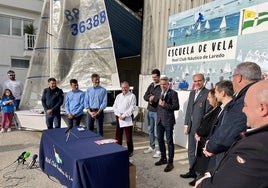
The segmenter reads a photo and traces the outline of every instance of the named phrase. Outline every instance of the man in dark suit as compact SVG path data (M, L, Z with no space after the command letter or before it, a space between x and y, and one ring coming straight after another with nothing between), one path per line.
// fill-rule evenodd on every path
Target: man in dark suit
M268 82L266 79L255 84L249 88L244 99L244 104L243 111L247 118L247 125L253 129L241 135L241 140L232 145L232 146L225 155L223 159L217 167L214 172L208 172L204 177L197 181L196 186L198 188L235 188L239 187L248 188L267 188L268 186L268 138Z
M157 166L161 166L159 165L167 164L167 165L164 170L164 172L168 172L172 170L174 168L173 163L174 153L173 132L175 121L174 111L179 109L179 101L177 92L169 88L169 81L167 77L160 78L161 95L157 97L159 101L158 103L157 112L157 131L160 153L161 151L161 157L159 161L154 164ZM166 153L166 149L164 139L164 134L166 131L166 139L168 147L168 159L167 161Z
M196 177L195 172L193 168L196 160L195 153L196 146L195 135L196 131L200 124L202 118L208 109L209 107L209 103L207 100L208 92L210 91L204 87L205 79L203 74L196 74L193 76L193 80L195 89L190 92L187 109L186 111L185 122L184 134L189 136L188 137L188 153L189 167L189 171L188 173L179 175L183 178L194 178Z

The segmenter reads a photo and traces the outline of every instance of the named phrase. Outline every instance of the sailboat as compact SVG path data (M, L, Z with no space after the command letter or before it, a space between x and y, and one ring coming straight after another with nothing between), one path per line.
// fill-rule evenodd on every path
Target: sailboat
M243 60L242 53L242 49L240 49L236 59L238 62L242 62Z
M206 20L205 27L204 28L205 30L209 30L210 28L210 24L208 20Z
M187 37L191 36L192 32L191 29L192 29L190 25L185 31L185 37Z
M224 66L223 71L223 73L231 73L232 72L231 68L230 63L226 63Z
M173 30L169 32L169 39L175 38L174 37L174 30Z
M175 70L173 66L174 65L171 65L170 72L174 72Z
M226 19L224 15L221 22L221 23L219 27L220 30L225 30L226 28Z
M198 24L196 30L196 31L200 31L201 29L201 22L198 22Z
M90 86L91 80L90 75L97 72L101 78L101 85L107 89L112 88L120 88L119 79L110 28L105 5L104 0L97 1L93 0L88 1L78 0L74 1L64 0L45 0L41 15L41 19L35 47L31 61L21 101L21 111L18 111L18 115L22 114L24 110L28 113L33 112L39 113L42 108L41 97L43 89L47 87L47 79L54 76L57 80L57 85L65 92L70 90L69 80L73 78L78 79L80 89L85 91ZM91 25L84 25L89 18L98 18L98 22L95 22ZM46 121L42 118L41 122L36 122L35 126ZM28 125L33 124L29 120Z
M186 77L187 76L189 75L189 69L187 64L184 71Z
M199 73L204 74L205 72L203 64L200 65Z

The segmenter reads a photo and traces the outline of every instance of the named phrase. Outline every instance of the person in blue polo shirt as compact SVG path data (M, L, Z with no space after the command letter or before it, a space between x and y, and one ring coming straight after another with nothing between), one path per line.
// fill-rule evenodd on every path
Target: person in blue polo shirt
M105 107L106 109L107 103L107 93L106 89L101 86L100 85L100 77L99 75L95 73L91 75L93 86L88 88L85 94L84 107L87 111L87 128L92 131L94 130L94 123L96 119L97 126L97 130L99 135L103 136L103 129L104 111Z
M78 81L76 79L72 79L71 78L70 83L72 90L68 92L66 96L65 109L67 114L68 122L68 126L72 128L74 126L79 126L83 114L84 104L84 93L83 91L79 89Z

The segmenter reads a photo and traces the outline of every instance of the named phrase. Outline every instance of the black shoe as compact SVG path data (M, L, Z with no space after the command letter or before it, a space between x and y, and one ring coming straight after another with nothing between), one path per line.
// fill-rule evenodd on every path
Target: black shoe
M189 182L190 187L191 186L195 186L196 180L195 178L193 181Z
M159 166L165 164L167 164L167 159L160 159L159 161L155 163L155 166Z
M197 177L193 174L189 172L185 174L180 174L180 177L183 178L193 178Z
M170 172L174 167L173 163L168 163L164 170L164 172Z

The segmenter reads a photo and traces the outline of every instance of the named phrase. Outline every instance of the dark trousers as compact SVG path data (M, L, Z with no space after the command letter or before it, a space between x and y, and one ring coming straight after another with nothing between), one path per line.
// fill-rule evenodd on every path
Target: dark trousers
M16 101L16 111L20 110L19 109L20 101L22 100L19 99L14 100Z
M97 130L98 134L102 136L103 136L103 128L104 114L102 110L99 115L95 118L92 118L87 112L87 128L92 131L94 131L94 123L96 119Z
M161 159L166 159L166 150L164 138L164 134L166 131L166 140L168 148L168 163L173 163L174 155L174 147L173 136L173 132L174 126L164 126L161 121L157 126L157 131L159 147L161 154Z
M79 126L81 121L82 115L78 116L77 116L71 119L67 118L68 124L69 127L78 126Z
M125 131L126 141L128 149L129 154L133 152L133 147L134 149L133 142L132 134L133 130L133 126L126 127L120 128L119 123L118 117L116 117L116 136L115 140L116 139L118 144L122 145L123 136L123 132Z
M188 156L189 164L190 168L189 166L189 171L191 174L195 174L194 168L196 161L195 151L196 149L196 141L194 135L195 135L195 131L191 130L189 134L188 135Z
M55 128L60 128L61 126L61 116L60 112L57 113L55 112L54 111L52 115L46 114L46 120L47 128L49 129L53 129L53 123L54 121Z

